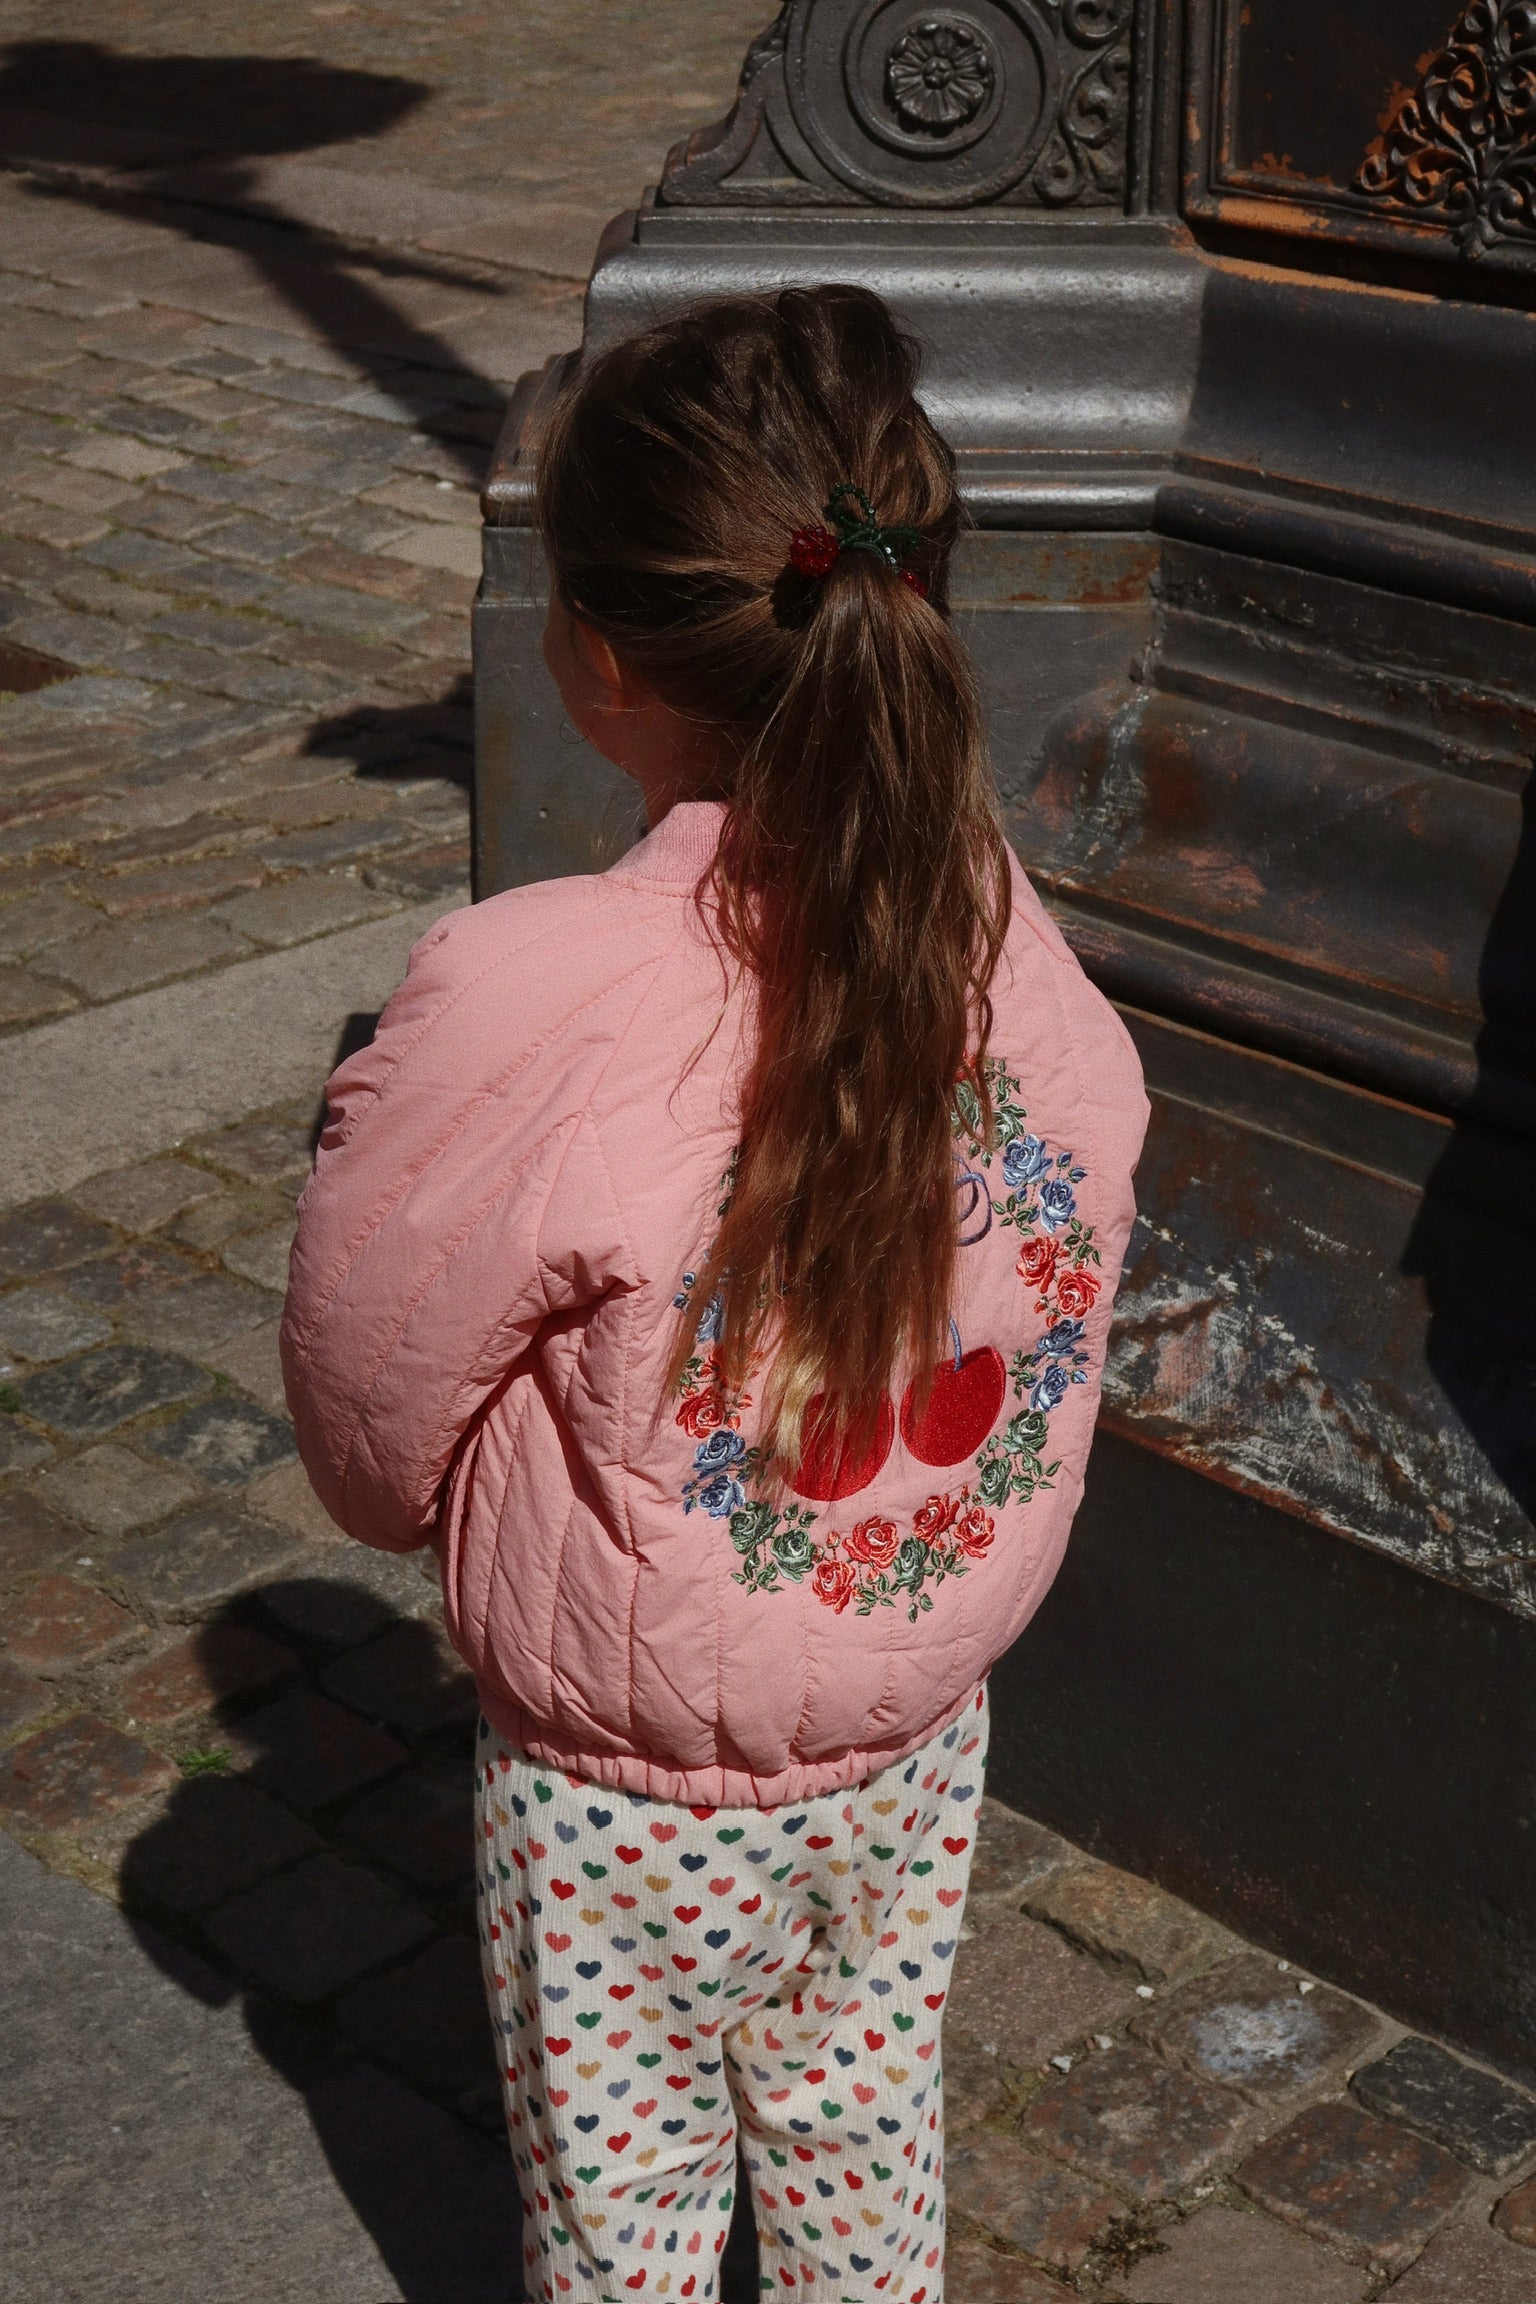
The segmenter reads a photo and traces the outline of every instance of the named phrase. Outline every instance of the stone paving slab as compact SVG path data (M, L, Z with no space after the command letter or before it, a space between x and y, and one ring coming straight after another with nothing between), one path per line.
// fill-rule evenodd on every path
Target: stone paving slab
M1122 2291L1129 2304L1360 2304L1367 2293L1367 2276L1319 2245L1265 2219L1218 2206L1209 2208L1187 2222L1165 2229L1158 2252L1140 2261Z
M1150 1883L1102 1863L1080 1861L1053 1871L1024 1894L1024 1908L1094 1954L1129 1967L1144 1982L1157 1986L1206 1964L1228 1939L1204 1916Z
M90 1713L77 1712L11 1746L0 1758L0 1815L44 1836L86 1828L103 1814L135 1804L169 1788L176 1778L172 1761Z
M1121 2045L1090 2055L1045 2083L1026 2110L1022 2127L1027 2140L1065 2160L1085 2174L1145 2202L1179 2194L1213 2171L1231 2164L1251 2126L1246 2107L1234 2095L1154 2059L1133 2046Z
M981 2048L956 2024L947 2029L944 2045L943 2082L946 2137L952 2142L967 2129L978 2125L992 2113L1001 2110L1008 2099L1008 2072L998 2056Z
M1075 2274L1085 2263L1094 2245L1125 2208L1114 2194L1040 2154L1027 2151L1015 2138L984 2130L966 2138L949 2154L947 2172L950 2213L983 2227L1061 2274Z
M1494 2219L1497 2228L1527 2248L1536 2251L1536 2178L1514 2189L1500 2204Z
M1401 2041L1386 2058L1355 2075L1351 2091L1369 2110L1400 2122L1448 2148L1483 2175L1502 2178L1536 2151L1536 2100L1455 2057L1432 2041L1413 2038Z
M181 1728L190 1721L215 1720L226 1705L259 1698L297 1674L297 1661L291 1652L250 1626L228 1623L203 1629L162 1650L124 1676L118 1691L130 1725L148 1730Z
M12 1583L32 1574L48 1571L81 1550L82 1528L52 1509L44 1498L13 1486L0 1492L0 1582Z
M367 2068L320 2060L209 1969L72 1880L52 1875L0 1834L0 1923L8 1953L0 1969L0 2117L7 2133L7 2183L0 2195L0 2295L7 2304L191 2304L387 2304L509 2304L515 2293L515 2211L507 2159L433 2106Z
M1225 1964L1183 1990L1152 2002L1131 2027L1134 2033L1198 2075L1234 2089L1254 2102L1286 2103L1329 2083L1347 2064L1360 2062L1382 2038L1379 2019L1365 2006L1259 1954Z
M1019 1914L996 1920L962 1946L956 1960L949 2015L952 2025L982 2049L1020 2067L1035 2067L1088 2034L1116 2026L1138 2006L1132 1990L1122 1979L1112 1977L1050 1930Z
M1018 1908L1024 1887L1067 1863L1075 1853L1070 1844L1037 1823L988 1798L983 1801L969 1887L968 1909L975 1919L989 1913L994 1905L1000 1911Z
M312 2006L369 1973L389 1966L433 1936L432 1921L369 1871L342 1863L323 1851L232 1896L207 1916L203 1924L213 1945L238 1968L300 2006Z
M1433 2240L1416 2265L1387 2293L1400 2304L1536 2304L1536 2254L1510 2244L1485 2224L1466 2223L1453 2226Z
M1468 2170L1450 2154L1414 2134L1341 2102L1312 2106L1250 2156L1238 2172L1238 2181L1253 2200L1314 2237L1333 2242L1362 2261L1400 2271L1421 2253L1434 2234L1466 2200L1472 2186Z
M378 1010L401 978L410 948L443 911L441 903L420 905L324 939L86 1012L0 1045L0 1207L68 1188L104 1167L169 1150L185 1139L323 1081L349 1013ZM270 1028L274 1016L284 1019L280 1034Z
M1019 2257L1005 2254L972 2240L949 2246L946 2264L946 2294L949 2304L1054 2304L1059 2304L1063 2292L1057 2284L1041 2276Z

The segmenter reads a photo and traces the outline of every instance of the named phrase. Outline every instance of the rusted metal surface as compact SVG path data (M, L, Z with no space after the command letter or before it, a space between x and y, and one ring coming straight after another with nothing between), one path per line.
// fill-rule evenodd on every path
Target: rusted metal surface
M1191 1100L1189 1090L1230 1095L1233 1067L1229 1055L1195 1084L1164 1028L1141 1027L1156 1115L1138 1187L1143 1208L1124 1282L1105 1396L1111 1423L1190 1467L1536 1618L1536 1555L1528 1515L1531 1348L1468 1272L1495 1270L1525 1300L1536 1285L1536 1241L1502 1211L1460 1209L1436 1185L1453 1152L1451 1125L1433 1126L1409 1152L1417 1165L1436 1147L1423 1177L1390 1174L1289 1135L1287 1066L1270 1063L1244 1116ZM1356 1147L1406 1166L1395 1107L1359 1115L1387 1141ZM1452 1413L1433 1361L1443 1357L1460 1400ZM1184 1096L1158 1088L1159 1073L1179 1078Z
M1132 695L1076 760L1054 762L1025 830L1032 867L1056 896L1272 979L1280 1001L1290 985L1305 986L1469 1045L1481 1019L1477 974L1488 920L1512 866L1522 825L1517 798L1413 763L1150 689Z
M1536 1288L1536 1031L1536 907L1523 787L1536 734L1536 631L1198 547L1169 546L1159 569L1153 639L1136 680L1060 719L1038 780L1012 821L1017 844L1087 966L1134 1011L1155 1092L1137 1235L1106 1398L1118 1427L1203 1473L1523 1613L1536 1613Z

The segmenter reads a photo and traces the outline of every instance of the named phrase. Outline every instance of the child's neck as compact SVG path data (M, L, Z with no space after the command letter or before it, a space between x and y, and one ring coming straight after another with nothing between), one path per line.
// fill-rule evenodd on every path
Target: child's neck
M731 787L729 764L723 760L717 732L688 730L689 739L706 738L708 743L692 741L679 750L659 750L654 757L635 757L623 764L642 792L648 830L654 830L679 802L705 800L728 801Z

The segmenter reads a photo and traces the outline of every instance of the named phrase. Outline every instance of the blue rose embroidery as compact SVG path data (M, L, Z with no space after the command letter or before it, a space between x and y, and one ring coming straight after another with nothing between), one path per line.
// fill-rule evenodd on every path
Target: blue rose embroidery
M1037 1345L1037 1353L1047 1358L1075 1358L1084 1341L1085 1328L1082 1319L1062 1319L1053 1324Z
M696 1332L697 1342L701 1345L708 1345L718 1340L723 1326L724 1311L723 1294L717 1289L701 1316Z
M1068 1389L1070 1380L1068 1371L1058 1361L1051 1361L1040 1372L1030 1389L1029 1400L1031 1408L1040 1413L1048 1414L1058 1405Z
M726 1471L719 1471L708 1479L698 1490L696 1501L709 1517L726 1520L743 1508L746 1502L746 1494L741 1482Z
M738 1431L722 1428L710 1434L696 1446L693 1471L698 1475L725 1468L739 1462L746 1452L746 1444Z
M1070 1181L1065 1176L1058 1176L1044 1183L1039 1192L1039 1212L1041 1222L1052 1232L1062 1229L1070 1222L1076 1211L1075 1191Z
M1027 1133L1008 1145L1003 1153L1003 1174L1005 1182L1012 1191L1022 1190L1043 1175L1050 1164L1048 1152L1042 1138Z
M728 1519L746 1508L748 1493L736 1469L748 1455L747 1445L738 1431L722 1428L710 1434L695 1447L692 1476L683 1488L684 1511L702 1508L711 1518Z

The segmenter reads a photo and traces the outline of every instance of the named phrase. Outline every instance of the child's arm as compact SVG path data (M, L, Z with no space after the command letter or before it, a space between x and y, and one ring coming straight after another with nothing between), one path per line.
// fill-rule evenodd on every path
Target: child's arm
M593 1064L547 1061L547 1023L506 938L489 954L469 915L457 915L423 940L372 1044L339 1068L328 1089L329 1114L313 1177L302 1199L282 1335L286 1388L305 1465L327 1511L354 1536L386 1550L411 1550L433 1536L447 1473L466 1430L550 1314L581 1307L624 1278L627 1262L607 1171L583 1117Z

